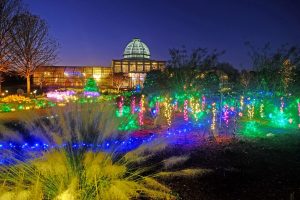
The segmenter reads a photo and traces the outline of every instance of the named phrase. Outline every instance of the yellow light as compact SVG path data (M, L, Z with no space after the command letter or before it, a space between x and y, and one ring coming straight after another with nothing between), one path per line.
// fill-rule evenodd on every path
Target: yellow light
M98 81L101 77L101 75L99 74L94 74L93 77L94 78Z
M264 105L262 103L260 106L260 115L262 119L264 116Z
M240 109L243 110L244 102L244 98L245 97L241 96L240 103Z
M249 119L252 119L254 116L254 105L247 105L248 111L248 115Z
M164 115L166 118L168 126L172 125L171 124L172 114L172 106L170 102L171 102L171 98L169 98L167 97L164 103L164 106L165 110Z

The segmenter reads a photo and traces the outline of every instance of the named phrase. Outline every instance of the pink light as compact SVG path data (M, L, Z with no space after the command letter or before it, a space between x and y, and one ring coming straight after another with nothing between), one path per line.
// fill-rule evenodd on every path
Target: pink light
M155 105L156 113L159 114L160 110L159 104L158 100Z
M188 100L184 100L184 120L187 121L188 121Z
M89 91L84 91L84 96L89 97L96 97L100 96L99 92Z
M177 100L174 104L174 106L173 106L175 111L179 110L178 109L178 104Z
M139 103L140 109L139 113L138 114L139 124L140 126L144 125L144 120L142 119L144 119L143 115L144 109L144 95L142 95L142 96Z
M229 118L228 105L225 105L224 110L224 114L223 118L227 127L228 127L229 122Z
M206 102L206 97L204 96L202 96L202 103L201 107L202 111L204 111Z
M74 96L75 94L75 92L71 90L72 91L53 91L49 92L45 95L47 95L47 98L59 100L58 101L68 100L69 98Z
M121 117L123 114L123 108L124 102L124 98L125 97L121 96L120 101L118 101L117 105L119 109L119 113Z
M285 106L283 99L283 97L281 97L280 100L281 100L281 104L280 111L283 112L284 110L284 104Z
M300 101L298 104L298 115L300 118ZM298 128L300 128L300 123L299 121ZM300 119L299 120L300 122Z
M135 103L136 105L135 95L131 100L131 114L134 114L135 112Z

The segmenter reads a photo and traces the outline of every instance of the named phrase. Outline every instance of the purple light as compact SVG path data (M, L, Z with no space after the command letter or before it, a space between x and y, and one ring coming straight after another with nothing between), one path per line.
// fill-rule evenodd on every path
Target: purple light
M89 97L96 97L100 96L100 93L98 92L88 91L84 91L84 96Z
M47 93L47 98L52 99L56 99L54 100L60 101L67 100L72 97L76 94L74 91L70 90L71 91L52 91Z

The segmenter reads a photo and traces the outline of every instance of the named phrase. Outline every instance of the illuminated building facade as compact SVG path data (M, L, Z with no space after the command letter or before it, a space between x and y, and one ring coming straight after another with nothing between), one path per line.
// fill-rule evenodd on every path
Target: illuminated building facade
M151 60L149 48L139 39L133 39L126 47L123 55L123 59L117 60L112 60L112 64L111 67L95 66L44 66L39 68L34 72L33 79L33 85L47 87L77 87L79 88L84 86L87 79L93 77L97 82L101 89L112 88L119 87L124 89L133 88L137 85L143 86L144 80L147 72L153 70L164 70L166 62L162 61Z
M33 83L38 86L49 87L58 87L56 88L63 87L83 87L87 79L92 77L96 80L100 88L112 88L112 70L110 67L92 66L45 66L39 68L34 72L33 79Z

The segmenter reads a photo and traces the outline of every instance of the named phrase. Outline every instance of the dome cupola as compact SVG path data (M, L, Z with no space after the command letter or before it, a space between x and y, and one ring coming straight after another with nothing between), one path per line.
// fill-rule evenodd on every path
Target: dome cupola
M126 47L123 55L125 60L126 59L150 59L150 53L149 49L145 43L141 42L141 40L137 38L134 38Z

